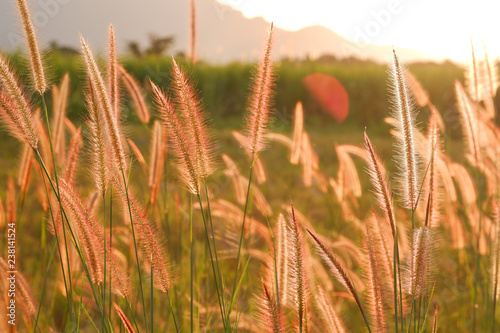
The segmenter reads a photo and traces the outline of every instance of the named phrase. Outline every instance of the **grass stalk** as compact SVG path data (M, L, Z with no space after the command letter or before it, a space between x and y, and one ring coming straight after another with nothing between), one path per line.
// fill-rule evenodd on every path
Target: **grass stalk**
M394 298L394 309L395 313L394 315L395 325L395 329L396 333L399 332L398 325L398 298L397 277L397 266L396 268L397 261L396 256L397 258L398 251L397 246L398 248L398 242L395 234L394 244L393 257L393 266ZM402 313L402 308L401 311Z
M105 323L102 305L98 296L96 292L95 287L86 264L86 261L81 251L77 241L77 238L72 229L70 225L65 211L61 209L61 213L62 223L64 227L64 220L68 225L68 229L72 238L71 239L74 245L83 267L91 288L93 295L95 301L99 311L101 318L102 322ZM50 184L52 189L56 195L57 200L61 203L61 200L54 184L50 177L50 175L40 155L38 150L36 150L37 156L44 172ZM105 324L106 332L110 329ZM45 185L45 190L45 191L48 196L48 193ZM49 208L51 208L49 200ZM45 179L43 183L45 184Z
M222 318L223 325L225 332L228 328L225 313L222 300L223 294L222 286L219 287L219 280L216 272L214 260L211 248L210 238L209 233L202 202L201 197L198 193L197 196L199 203L202 217L205 229L205 233L208 246L209 254L210 254L211 264L217 291L219 306Z
M217 271L219 279L219 284L221 287L221 293L222 297L221 298L223 310L225 310L225 298L223 297L224 293L223 288L223 283L219 263L217 251L213 226L211 210L208 190L207 185L205 180L204 179L204 184L207 203L207 213L209 218L211 233L212 240L213 244L213 248L216 266Z
M132 315L132 319L136 328L137 332L140 332L134 312L132 308L129 300L127 299L126 299L128 307ZM120 332L121 330L121 325L120 327ZM121 324L121 321L120 322Z
M170 295L170 293L167 289L167 294L169 305L170 310L172 314L172 316L174 323L175 328L177 333L179 332L179 330L177 322L173 308ZM153 332L153 327L152 330Z
M128 208L131 227L133 237L135 254L137 265L137 269L139 277L139 281L140 291L142 302L144 320L146 329L146 333L148 332L148 327L144 296L142 280L142 276L140 263L138 255L137 243L135 234L135 230L133 220L131 209L130 201L128 193L128 183L125 177L124 171L122 169L122 177L124 184L127 202Z
M276 290L275 289L276 295L276 300L278 308L279 309L281 308L279 294L278 272L277 267L277 251L275 243L275 237L270 224L269 217L265 216L266 223L268 227L271 237L273 249L273 253L274 269L275 280Z
M106 315L106 263L106 212L106 196L104 192L102 198L103 202L103 212L104 210L103 219L103 247L104 251L103 266L103 288L102 293L104 318Z
M110 201L109 199L110 212L109 216L110 230L109 238L110 238L109 244L109 248L112 249L112 236L113 226L112 222L113 222L112 216L112 212L113 200L112 201L113 195L113 189L111 184L110 189ZM109 301L108 305L109 305L108 312L108 316L110 323L111 321L111 317L112 311L111 313L112 299L112 277L110 273L109 280Z
M233 286L231 298L232 300L235 296L236 288L240 259L244 233L247 213L250 194L253 175L253 169L255 161L254 161L254 155L251 156L252 164L250 167L246 197L243 215L243 219L242 224L239 241L235 271ZM231 306L228 311L228 316L230 316L232 310Z
M56 246L57 242L56 239L58 238L55 238L52 243L51 250L49 257L49 261L48 261L44 280L42 290L40 301L38 308L33 331L35 333L37 328L38 324L39 317L45 295L46 285L47 282L51 264Z
M55 231L55 235L54 235L59 255L61 265L61 269L65 288L66 295L68 292L68 284L64 267L60 245L55 222L55 218L53 212L51 203L45 179L45 177L42 172L42 182L43 180L45 194L47 198L48 205L53 227ZM45 168L42 159L38 150L37 151L37 161L41 167ZM67 299L68 305L68 309L70 308L69 299ZM37 325L35 323L34 333ZM39 308L41 308L41 302ZM44 281L45 286L46 281ZM39 312L37 316L38 319ZM47 274L46 277L47 279Z
M62 215L63 211L62 203L60 199L59 183L58 180L57 167L55 161L54 151L52 138L51 134L49 116L44 94L40 93L41 98L46 121L47 133L49 140L54 174L55 184L56 182L57 198L61 215L61 219L63 219ZM73 299L72 282L70 265L68 247L67 243L65 226L64 221L62 221L64 242L67 261L68 271L69 294L65 295L71 295L68 303L69 303L70 316L72 323L74 320L73 315ZM46 200L51 200L48 196ZM42 160L40 154L39 156L40 160ZM49 174L46 176L50 178ZM38 149L37 152L39 154Z

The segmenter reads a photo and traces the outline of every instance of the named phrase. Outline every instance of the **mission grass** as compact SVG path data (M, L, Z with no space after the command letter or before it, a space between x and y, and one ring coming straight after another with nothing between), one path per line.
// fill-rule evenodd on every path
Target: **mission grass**
M33 158L39 187L46 194L39 198L46 209L41 215L50 217L53 243L48 262L40 302L35 305L29 289L40 282L29 275L18 274L24 326L31 329L91 327L110 333L122 326L129 332L162 328L179 331L188 320L192 329L268 331L277 332L293 330L301 332L325 330L345 331L361 317L368 332L431 330L428 314L434 308L432 331L438 330L438 309L434 299L440 237L452 237L453 248L444 248L458 258L460 271L445 267L474 288L462 312L473 315L472 323L462 322L462 328L494 331L498 285L498 257L497 150L500 140L491 107L498 82L486 53L484 62L474 57L466 89L458 82L455 89L466 146L467 167L453 161L441 150L440 133L444 124L420 84L407 73L394 51L390 86L396 153L399 162L395 178L383 164L366 132L364 138L365 150L352 144L334 146L340 164L336 176L325 175L311 135L306 130L302 103L296 105L292 137L270 132L272 98L276 85L271 57L273 34L272 24L250 90L244 133L231 133L244 150L248 179L241 175L237 164L229 155L216 151L210 116L206 111L195 83L181 65L172 58L172 81L168 90L150 81L159 120L149 125L150 114L140 87L119 64L114 31L110 26L107 72L101 69L86 41L81 37L82 51L87 73L86 98L87 114L84 135L65 116L70 79L65 75L59 86L53 86L53 120L50 124L44 92L48 89L26 2L17 0L30 54L32 79L39 98L28 98L29 90L20 85L5 56L0 54L0 114L7 130L24 144L17 188L10 180L5 219L9 224L21 221L24 200L33 200L28 190ZM352 228L352 241L334 232L324 237L294 205L282 207L289 215L279 214L264 196L270 167L260 161L271 141L285 146L290 164L302 167L300 187L337 199L338 219ZM148 163L132 140L128 142L143 166L143 179L151 194L143 198L133 195L132 187L142 187L126 148L120 104L120 76L125 83L140 118L152 138ZM371 189L363 186L353 156L367 163L377 207L365 221L357 200ZM211 181L217 174L217 157L221 155L235 189L238 206L222 199ZM416 109L412 102L415 92L418 104L432 108L425 137L416 123ZM48 286L58 286L51 293L65 298L62 313L49 305L45 296ZM189 244L186 230L182 231L182 210L190 210ZM261 261L263 275L247 270L250 261ZM359 311L357 320L353 314L347 316L337 308L351 308L354 302ZM183 198L195 195L197 204L182 205L178 198L184 191ZM58 256L61 271L49 273L53 256ZM46 123L40 123L35 106L40 99ZM83 144L92 164L84 165L79 153ZM190 261L190 281L181 280L187 271L180 263ZM98 191L88 205L84 187ZM233 226L216 223L231 216L239 220ZM175 191L176 213L170 210L172 185ZM203 222L205 241L198 238L200 217ZM62 317L57 322L42 311L50 311ZM117 193L123 203L111 212ZM172 159L178 174L166 172ZM386 286L381 280L387 275L393 280ZM86 170L90 177L80 177L78 170ZM449 194L458 189L459 195L439 195L444 190ZM173 242L172 230L176 230L179 239ZM391 187L396 189L397 198L393 201ZM484 269L491 255L491 269ZM176 243L179 248L175 259L173 247ZM174 214L178 224L172 224Z

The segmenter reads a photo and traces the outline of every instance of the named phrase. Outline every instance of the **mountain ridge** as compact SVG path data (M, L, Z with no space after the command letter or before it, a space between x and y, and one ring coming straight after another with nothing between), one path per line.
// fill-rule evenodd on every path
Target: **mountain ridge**
M50 0L43 2L34 2L30 3L35 25L45 46L51 41L55 41L60 45L79 48L78 36L80 32L88 39L92 48L101 51L105 50L107 43L107 27L111 21L114 25L120 52L124 52L128 43L133 40L145 45L149 34L174 36L175 44L171 51L173 54L186 51L189 38L189 10L187 1L175 0L159 3L149 0L139 3L133 0L112 0L105 2L98 0L88 0L84 2L63 0ZM199 0L197 4L197 51L198 57L212 63L224 63L234 61L255 61L261 54L266 34L270 24L261 17L247 18L240 12L215 0ZM288 58L295 59L313 58L323 55L332 55L338 58L354 57L382 62L390 61L392 53L392 46L376 45L350 41L324 26L316 25L292 31L275 28L276 40L274 50L274 59ZM10 50L15 49L23 44L15 6L8 1L0 1L0 31L5 32L0 35L0 48ZM400 58L407 62L426 60L442 60L414 50L396 47ZM114 9L119 2L120 12ZM44 3L53 5L47 7Z

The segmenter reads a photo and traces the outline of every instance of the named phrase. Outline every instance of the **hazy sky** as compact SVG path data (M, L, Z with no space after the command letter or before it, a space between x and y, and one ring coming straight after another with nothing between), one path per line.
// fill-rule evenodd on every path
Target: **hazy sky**
M500 1L483 0L473 1L439 0L285 0L218 0L240 10L248 17L260 16L275 22L276 26L287 29L298 29L307 25L320 24L325 26L345 37L352 40L416 49L437 56L461 60L467 60L470 56L470 36L478 45L477 49L482 49L480 38L484 38L489 53L495 56L500 56L499 32L500 28Z
M217 0L241 12L247 17L262 17L283 29L296 30L309 25L322 25L351 40L419 50L436 57L464 61L470 60L470 38L472 35L477 51L482 52L481 40L483 36L491 57L500 56L500 45L498 34L500 30L500 1L404 0ZM145 42L149 33L176 36L175 50L186 50L189 27L188 14L189 0L28 0L39 35L46 45L50 40L56 39L63 45L78 47L78 33L82 33L94 48L103 49L106 45L108 23L113 23L117 32L119 45L123 49L130 40ZM237 30L227 26L231 23L227 9L213 0L196 0L198 9L200 49L206 57L220 49L215 44ZM14 0L0 0L0 49L12 49L22 44L22 36L18 21ZM237 48L233 41L249 44L249 39L253 37L261 38L261 33L249 32L246 36L231 39L231 45L225 45L225 53L230 48Z

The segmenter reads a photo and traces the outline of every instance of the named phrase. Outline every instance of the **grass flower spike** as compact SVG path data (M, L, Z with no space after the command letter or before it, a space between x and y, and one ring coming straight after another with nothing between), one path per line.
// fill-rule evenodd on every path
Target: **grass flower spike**
M29 144L32 149L36 150L38 146L38 140L37 121L25 96L20 87L16 78L10 68L5 57L0 53L0 113L2 121L13 136L20 140Z
M417 157L415 138L415 113L412 101L410 90L407 85L405 75L395 51L394 51L392 68L391 69L391 91L393 98L393 112L397 120L399 120L397 128L401 135L397 137L398 141L398 158L400 162L400 172L402 192L401 195L403 199L405 208L412 210L416 209L419 187L419 165Z
M196 173L200 179L206 179L214 170L213 154L212 151L213 145L211 137L211 130L209 126L207 117L202 109L201 103L198 97L198 93L193 88L192 84L188 79L185 72L180 68L173 58L173 65L172 74L174 82L174 88L175 104L181 113L184 125L184 129L187 130L188 136L193 143L193 147L195 151L192 158L196 168Z
M98 112L102 112L104 123L107 129L106 132L109 136L111 150L114 158L115 165L119 171L124 171L126 168L125 151L123 146L122 137L119 129L118 120L114 111L114 107L111 103L108 92L100 71L89 47L83 38L84 37L80 37L84 57L89 78L95 93L95 100L98 107Z
M45 75L42 61L42 57L40 53L36 36L30 13L27 5L26 0L16 0L21 20L22 25L24 32L29 51L31 68L35 89L38 93L42 94L46 91L48 87Z
M246 121L246 134L249 139L248 143L250 152L254 155L259 153L265 147L265 131L269 124L271 110L270 110L272 94L272 89L274 85L273 67L272 60L273 30L272 24L268 35L265 52L256 74L252 82L252 91L248 103L248 113Z

